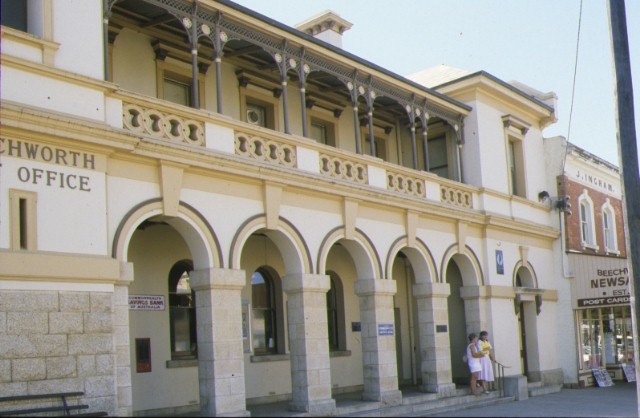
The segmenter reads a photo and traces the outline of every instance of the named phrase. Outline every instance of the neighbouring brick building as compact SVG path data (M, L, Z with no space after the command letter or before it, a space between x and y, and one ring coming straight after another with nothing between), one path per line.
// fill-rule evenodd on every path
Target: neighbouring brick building
M624 366L634 363L629 283L630 277L627 262L620 173L616 166L570 143L560 137L545 139L547 155L563 156L549 172L562 172L557 177L557 197L553 204L559 212L563 234L565 277L571 284L571 303L574 313L576 344L578 385L591 387L595 382L592 369L603 368L615 379L625 379Z

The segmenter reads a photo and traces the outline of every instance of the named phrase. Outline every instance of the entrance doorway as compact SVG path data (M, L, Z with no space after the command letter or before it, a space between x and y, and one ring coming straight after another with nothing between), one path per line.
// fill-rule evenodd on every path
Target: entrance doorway
M520 334L520 356L521 370L523 375L528 376L527 346L526 330L525 311L525 307L523 302L519 302L519 312L518 319Z

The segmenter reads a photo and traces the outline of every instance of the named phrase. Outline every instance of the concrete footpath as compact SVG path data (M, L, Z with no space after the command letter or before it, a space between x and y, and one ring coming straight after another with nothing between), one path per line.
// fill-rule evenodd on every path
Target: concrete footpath
M601 388L597 387L578 389L563 389L559 392L530 398L526 400L510 402L443 413L429 416L446 417L582 417L638 417L636 382L615 382L614 386Z

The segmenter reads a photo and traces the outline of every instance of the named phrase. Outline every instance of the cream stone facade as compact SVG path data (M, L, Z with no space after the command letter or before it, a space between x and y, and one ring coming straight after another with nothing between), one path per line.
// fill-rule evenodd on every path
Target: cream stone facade
M460 74L431 86L429 72L408 79L371 64L338 47L349 22L330 13L331 22L291 28L228 1L147 0L99 1L44 0L25 2L26 26L3 17L1 51L0 226L0 392L8 395L78 390L92 409L124 416L201 411L208 416L248 415L247 405L287 400L293 410L328 416L335 410L335 395L352 391L387 406L401 404L403 386L449 398L468 382L468 367L461 360L469 333L489 330L498 361L505 366L507 392L519 399L526 397L526 383L563 384L565 356L555 349L561 343L564 283L556 210L540 197L548 188L542 130L555 121L554 94L542 95L525 86L504 82L485 72Z

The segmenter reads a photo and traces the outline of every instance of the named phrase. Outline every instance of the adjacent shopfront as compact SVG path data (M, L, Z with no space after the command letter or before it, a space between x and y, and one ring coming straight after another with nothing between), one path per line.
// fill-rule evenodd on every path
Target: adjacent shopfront
M621 365L634 362L634 349L633 342L629 283L630 277L626 259L584 255L569 255L569 261L576 275L572 285L573 307L575 309L577 325L579 382L580 386L593 386L595 382L592 369L605 368L614 380L626 379Z

